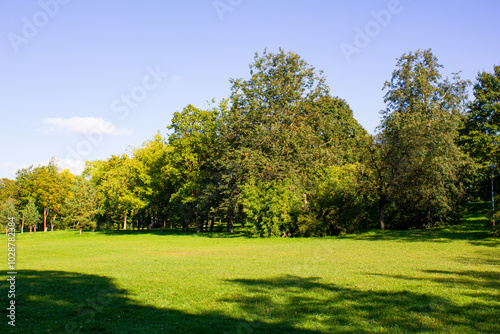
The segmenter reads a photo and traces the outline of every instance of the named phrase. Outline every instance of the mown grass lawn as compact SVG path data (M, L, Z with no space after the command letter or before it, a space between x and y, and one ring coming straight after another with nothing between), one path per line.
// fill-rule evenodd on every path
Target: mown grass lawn
M1 276L1 332L24 333L393 333L500 333L500 240L489 237L484 227L483 213L478 213L484 206L474 204L472 212L460 226L422 231L389 232L372 232L352 236L314 239L288 238L259 239L237 236L183 234L178 232L100 232L79 234L73 231L67 231L17 235L16 328L7 325L8 287L4 270ZM3 259L2 269L6 269L7 240L4 235L1 239Z

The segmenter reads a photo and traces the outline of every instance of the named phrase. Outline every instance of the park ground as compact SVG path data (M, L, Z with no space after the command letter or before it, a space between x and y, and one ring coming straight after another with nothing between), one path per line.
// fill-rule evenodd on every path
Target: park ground
M0 275L1 333L14 333L500 333L500 239L492 237L485 225L488 205L470 204L468 213L460 225L424 230L396 231L373 231L356 235L322 238L251 238L237 232L230 236L224 233L188 233L174 230L158 231L110 231L92 232L65 231L16 234L16 260L17 272L15 284L16 327L7 324L8 289L7 274L7 238L2 237L3 270Z

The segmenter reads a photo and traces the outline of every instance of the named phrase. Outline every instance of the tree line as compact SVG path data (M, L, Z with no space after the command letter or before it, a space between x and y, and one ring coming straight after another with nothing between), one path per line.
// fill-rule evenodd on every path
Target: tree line
M369 134L355 119L346 101L332 94L323 74L294 53L281 50L276 53L256 53L248 79L230 79L231 93L229 97L204 109L189 105L174 114L169 126L170 134L165 138L158 132L152 139L122 155L114 155L104 160L88 161L84 173L78 177L65 170L59 170L54 159L46 165L18 170L15 180L2 179L0 186L0 223L5 224L8 217L17 217L20 230L76 228L80 229L111 228L125 229L152 228L194 228L197 232L211 231L222 226L230 233L237 225L257 236L320 236L350 233L373 228L394 229L421 228L457 222L465 201L487 197L487 166L500 163L500 155L496 140L500 123L500 66L495 66L492 73L480 72L473 87L474 99L468 101L467 92L470 82L461 79L458 73L446 79L440 74L443 67L430 49L406 53L399 58L390 79L383 85L385 108L381 113L381 122L375 135Z

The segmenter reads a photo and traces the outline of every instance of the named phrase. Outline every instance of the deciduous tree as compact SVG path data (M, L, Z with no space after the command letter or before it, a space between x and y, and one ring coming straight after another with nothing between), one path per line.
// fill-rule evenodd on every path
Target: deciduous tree
M378 178L379 185L381 228L384 208L388 201L392 202L391 226L396 227L420 227L453 221L464 194L464 177L468 158L457 148L456 141L458 134L457 129L463 119L463 104L466 98L466 91L467 82L460 79L459 75L454 75L453 80L443 79L439 71L442 67L430 50L406 53L399 59L390 81L386 82L383 89L387 90L385 97L386 109L383 113L383 118L377 140L379 153L375 160L376 167L373 175Z

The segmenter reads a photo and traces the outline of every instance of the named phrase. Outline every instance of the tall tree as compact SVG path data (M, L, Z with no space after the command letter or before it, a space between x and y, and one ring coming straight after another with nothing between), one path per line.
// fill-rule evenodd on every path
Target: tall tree
M147 196L151 194L150 184L151 180L144 165L140 160L131 158L126 155L120 156L113 156L107 160L102 160L87 162L88 166L85 172L91 175L91 180L95 184L99 194L99 199L102 206L109 212L114 212L122 217L123 221L123 229L127 229L127 219L130 215L134 215L141 209L147 206Z
M56 159L52 158L47 165L35 167L31 166L27 168L18 170L16 177L17 199L18 197L20 207L26 207L30 199L34 200L37 207L41 209L43 213L43 217L44 233L48 230L48 223L53 231L57 220L57 215L60 215L60 210L64 201L67 196L74 177L68 170L59 170Z
M500 165L500 147L498 143L498 136L500 132L500 66L494 66L493 74L484 71L478 74L476 82L474 86L474 93L475 99L468 104L467 118L461 131L461 135L460 142L466 152L479 163L484 166L492 164Z
M498 135L500 131L500 66L494 66L493 72L489 73L484 71L479 73L473 91L475 97L473 101L469 102L467 112L467 118L460 130L460 134L459 144L464 152L468 153L474 160L478 167L478 172L471 193L484 199L489 198L490 192L489 166L493 165L500 166L500 148L498 139ZM498 177L494 179L498 182Z
M209 210L210 204L207 188L210 184L213 146L217 135L217 126L220 113L220 108L214 108L205 110L189 105L180 112L176 112L169 127L174 131L169 138L169 143L173 150L170 156L170 167L167 171L171 178L176 180L175 191L171 197L171 201L178 203L183 210L183 228L187 228L187 221L194 220L198 234L201 229L201 224L205 218L203 214ZM221 102L223 107L225 102Z
M387 202L392 201L392 227L421 227L451 221L464 193L464 175L467 164L467 158L458 148L456 144L458 133L457 129L463 119L463 104L466 98L466 88L468 83L455 74L452 80L442 78L439 70L442 66L430 50L417 50L403 55L398 61L391 79L384 84L386 109L383 113L383 118L377 140L380 152L378 166L374 174L378 178L380 193L381 228L383 228L383 211Z
M246 195L263 193L268 190L276 197L272 200L278 202L282 196L300 202L289 206L290 210L311 198L315 192L314 180L325 172L329 165L357 161L357 138L366 132L354 119L347 103L339 98L331 97L324 77L295 53L281 50L275 54L264 51L263 55L256 54L254 63L250 64L250 80L231 79L232 87L230 112L223 116L225 126L218 137L218 168L221 172L221 192L225 211L231 219L245 211L249 220L258 226L264 226L256 220L258 216L250 208L266 207L266 203L257 203L241 197L243 188ZM286 228L284 223L281 227L273 226L271 234L281 234ZM255 200L264 201L264 196L253 196ZM289 187L284 185L284 180L288 180ZM265 217L269 221L273 221L273 217ZM289 191L294 193L284 194Z
M173 181L168 177L169 163L169 159L173 149L158 132L151 140L143 143L142 147L134 150L133 154L135 159L141 161L145 168L145 172L150 180L150 189L152 190L147 192L146 197L147 207L142 208L148 212L152 221L162 219L164 229L165 219L168 212L168 204L170 197L174 191L172 185Z
M40 166L35 169L36 181L36 190L38 194L39 201L43 208L43 231L47 233L47 221L49 217L50 210L55 206L59 196L60 185L57 178L58 170L55 160L51 160L47 166Z

